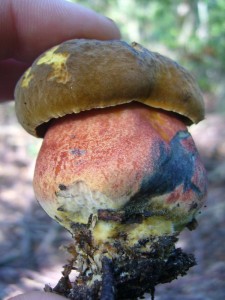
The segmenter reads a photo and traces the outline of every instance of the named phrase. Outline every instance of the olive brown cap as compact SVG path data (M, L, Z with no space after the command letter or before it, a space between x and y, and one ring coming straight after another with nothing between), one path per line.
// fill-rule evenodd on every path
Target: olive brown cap
M122 41L103 41L79 39L65 42L43 53L24 74L18 82L15 90L16 112L19 122L33 136L43 137L46 131L48 123L51 119L96 108L103 108L136 101L152 107L174 112L184 117L187 124L196 123L204 118L204 106L201 93L195 81L189 72L172 60L157 53L149 51L137 43L128 44Z

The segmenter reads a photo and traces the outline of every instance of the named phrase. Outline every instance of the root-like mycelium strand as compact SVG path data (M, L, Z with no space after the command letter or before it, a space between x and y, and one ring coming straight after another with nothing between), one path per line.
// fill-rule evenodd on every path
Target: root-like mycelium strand
M90 299L97 299L101 292L104 279L103 265L105 259L109 259L113 269L114 287L119 299L126 299L130 292L136 298L145 292L153 290L155 285L164 281L169 281L186 272L194 263L193 258L175 249L176 234L185 226L190 223L201 206L205 190L205 173L193 141L184 124L172 114L148 108L140 104L130 104L117 107L68 116L54 122L46 134L37 162L34 180L34 186L37 197L41 204L48 213L71 232L75 241L74 248L74 266L80 273L71 292L75 294L71 299L78 299L77 291L92 295Z

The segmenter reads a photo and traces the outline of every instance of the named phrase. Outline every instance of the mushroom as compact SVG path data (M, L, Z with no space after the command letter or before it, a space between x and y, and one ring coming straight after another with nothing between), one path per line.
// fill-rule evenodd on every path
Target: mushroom
M15 92L17 118L22 125L30 134L44 139L36 164L34 179L34 190L38 201L48 214L71 232L75 242L72 250L73 258L70 263L69 272L64 272L64 280L74 266L80 273L70 292L64 294L75 300L75 294L84 291L94 299L105 293L104 281L109 272L113 278L118 299L134 299L153 289L156 284L170 281L179 275L183 275L194 263L194 258L175 248L178 234L186 226L194 226L196 214L204 203L206 192L206 173L192 138L186 126L201 121L204 117L204 105L200 90L190 74L174 61L159 54L149 51L137 43L128 44L122 41L81 40L67 41L43 53L24 74L18 83Z

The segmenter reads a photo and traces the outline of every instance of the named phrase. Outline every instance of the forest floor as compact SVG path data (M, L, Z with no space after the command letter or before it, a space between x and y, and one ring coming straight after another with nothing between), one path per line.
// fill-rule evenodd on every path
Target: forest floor
M12 103L0 106L0 298L5 300L12 296L33 290L42 290L46 283L53 287L61 276L62 267L66 262L66 254L59 247L70 242L70 235L55 222L49 218L36 202L32 188L32 180L35 158L41 142L25 133L17 123L13 111ZM188 253L194 253L198 264L190 270L187 275L168 284L160 285L156 288L155 300L225 300L225 294L225 155L225 117L215 113L207 114L206 120L190 130L193 136L207 170L209 179L209 187L206 205L197 218L199 225L196 230L192 231L185 230L180 236L177 247L181 247ZM147 295L145 299L151 299Z

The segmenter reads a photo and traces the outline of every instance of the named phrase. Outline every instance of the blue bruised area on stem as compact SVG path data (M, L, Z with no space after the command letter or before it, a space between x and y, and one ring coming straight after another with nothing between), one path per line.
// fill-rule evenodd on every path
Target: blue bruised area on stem
M206 176L205 171L203 167L199 169L198 165L200 161L200 157L189 132L187 131L179 131L172 139L169 144L169 145L159 140L158 148L159 146L159 155L154 164L154 171L150 175L146 175L143 180L139 191L133 196L131 201L134 201L145 198L151 198L173 192L175 189L181 185L183 186L183 193L187 192L191 190L196 196L195 198L201 199L206 194L206 183L202 184L203 180ZM194 180L195 172L199 172L198 176L199 180Z

